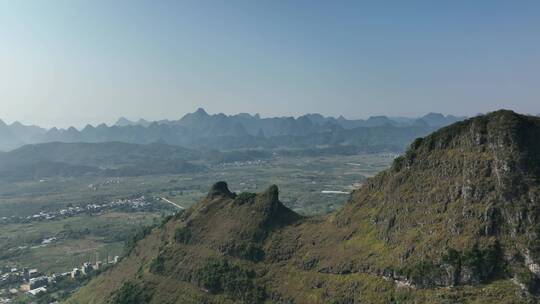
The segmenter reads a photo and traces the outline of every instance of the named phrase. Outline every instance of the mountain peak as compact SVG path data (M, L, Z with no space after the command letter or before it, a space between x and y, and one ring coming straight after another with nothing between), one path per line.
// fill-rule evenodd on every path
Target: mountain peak
M398 170L410 167L416 160L420 160L422 156L437 150L439 151L453 149L474 149L482 153L487 153L499 160L507 160L524 167L522 171L528 171L528 168L535 167L536 159L531 159L540 152L540 146L536 142L540 129L540 120L535 117L521 115L509 110L499 110L488 114L474 117L440 129L426 137L416 139L410 146L406 153L395 161L393 167Z
M203 116L207 116L209 115L205 110L204 108L200 107L193 113L195 114Z
M458 117L451 115L446 115L446 116L440 113L432 112L431 112L420 118L423 120L429 125L439 127L449 125L451 124L465 119L465 117Z
M210 116L203 108L198 108L195 112L191 113L187 113L178 121L181 123L191 124L194 123L196 124L207 123Z
M213 249L230 256L254 261L262 258L262 242L269 234L271 230L301 218L301 217L283 205L278 198L278 189L275 185L270 187L264 192L259 194L244 192L237 195L229 190L226 182L221 181L214 184L209 191L207 198L186 211L183 221L188 224L189 233L196 241L198 245Z
M114 125L119 126L127 126L133 124L133 122L124 117L120 117L116 122Z
M207 198L212 199L219 197L233 198L234 194L229 190L227 183L223 181L219 181L212 185L212 186L208 193Z
M270 201L279 201L279 190L277 185L271 185L264 191L263 196L269 200Z

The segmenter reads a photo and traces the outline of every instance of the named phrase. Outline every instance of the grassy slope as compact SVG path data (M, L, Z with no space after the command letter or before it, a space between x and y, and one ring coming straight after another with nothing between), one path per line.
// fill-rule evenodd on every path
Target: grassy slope
M454 303L463 301L463 303L523 303L519 288L507 279L476 287L440 288L415 290L406 287L400 288L395 283L380 276L363 273L347 274L328 274L303 270L293 261L251 263L242 259L228 257L227 259L255 270L262 276L258 280L264 285L269 296L267 303L349 303L346 301L361 301L363 303ZM186 274L209 256L222 256L215 251L199 245L179 245L174 242L174 230L183 224L181 220L172 220L161 229L157 229L139 243L135 250L116 267L92 281L66 303L107 303L114 291L120 288L124 282L136 282L146 289L154 291L151 303L238 303L225 294L211 295L186 278L181 276L179 272ZM170 260L163 274L151 273L150 268L153 260L159 253L163 246L172 246L176 255L174 259ZM298 224L294 229L286 228L275 233L281 234L295 234L294 230L309 229L310 221Z

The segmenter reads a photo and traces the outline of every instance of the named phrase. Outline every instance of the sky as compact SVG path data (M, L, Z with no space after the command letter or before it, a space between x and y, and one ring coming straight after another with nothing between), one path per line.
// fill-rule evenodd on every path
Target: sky
M469 115L505 108L524 113L540 113L540 1L468 1L318 1L286 0L206 1L35 0L0 0L0 118L7 122L18 121L50 127L83 126L87 124L112 123L121 115L131 119L177 119L201 106L211 113L259 113L263 116L298 115L317 112L326 115L364 118L372 115L417 116L430 112Z

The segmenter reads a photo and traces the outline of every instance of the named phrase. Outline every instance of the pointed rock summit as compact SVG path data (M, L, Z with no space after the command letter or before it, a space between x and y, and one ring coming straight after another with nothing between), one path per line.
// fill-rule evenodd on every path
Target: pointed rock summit
M234 197L234 195L229 189L227 183L223 181L218 181L220 182L217 182L213 185L212 186L207 195L208 200L209 199L213 199L217 197L221 197L232 198Z
M204 108L199 108L193 113L199 116L209 116L209 115L205 110Z
M133 122L124 117L120 117L115 123L114 125L117 126L122 126L120 127L131 125L133 124Z

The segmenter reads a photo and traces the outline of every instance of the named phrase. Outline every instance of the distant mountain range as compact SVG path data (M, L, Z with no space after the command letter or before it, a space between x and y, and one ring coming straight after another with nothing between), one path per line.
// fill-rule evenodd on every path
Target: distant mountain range
M464 117L448 116L437 113L431 113L419 118L391 118L384 116L374 116L367 119L349 120L341 116L337 118L323 116L319 114L307 114L297 118L285 117L261 118L258 114L254 115L243 113L228 116L223 113L211 115L200 107L197 111L187 114L179 120L164 120L151 122L143 119L134 122L122 117L112 126L101 124L97 126L88 125L80 130L73 127L65 129L52 128L47 130L36 126L26 126L16 122L9 126L0 120L0 150L7 151L28 144L55 142L76 142L97 143L113 141L138 144L161 143L196 148L229 149L262 148L311 148L317 146L353 145L367 149L376 149L403 150L408 142L417 137L425 135L438 128L464 119Z
M361 119L351 120L345 119L342 115L337 118L331 117L326 117L320 114L306 114L297 118L291 117L283 117L261 118L259 114L252 115L247 113L241 113L234 115L228 116L222 113L211 115L207 113L204 109L200 108L193 113L189 113L177 121L163 120L152 122L142 119L135 121L131 121L126 118L122 117L115 123L115 126L125 127L126 126L140 126L147 127L154 123L172 125L176 125L203 130L214 131L211 126L220 127L225 127L229 131L231 130L239 132L233 134L238 135L244 133L251 135L260 135L260 130L267 136L294 135L304 135L322 128L334 125L349 129L360 127L372 127L391 126L402 127L424 125L435 127L445 126L464 119L466 117L458 117L451 115L445 115L438 113L431 113L419 118L394 117L380 116L372 116L365 120Z

